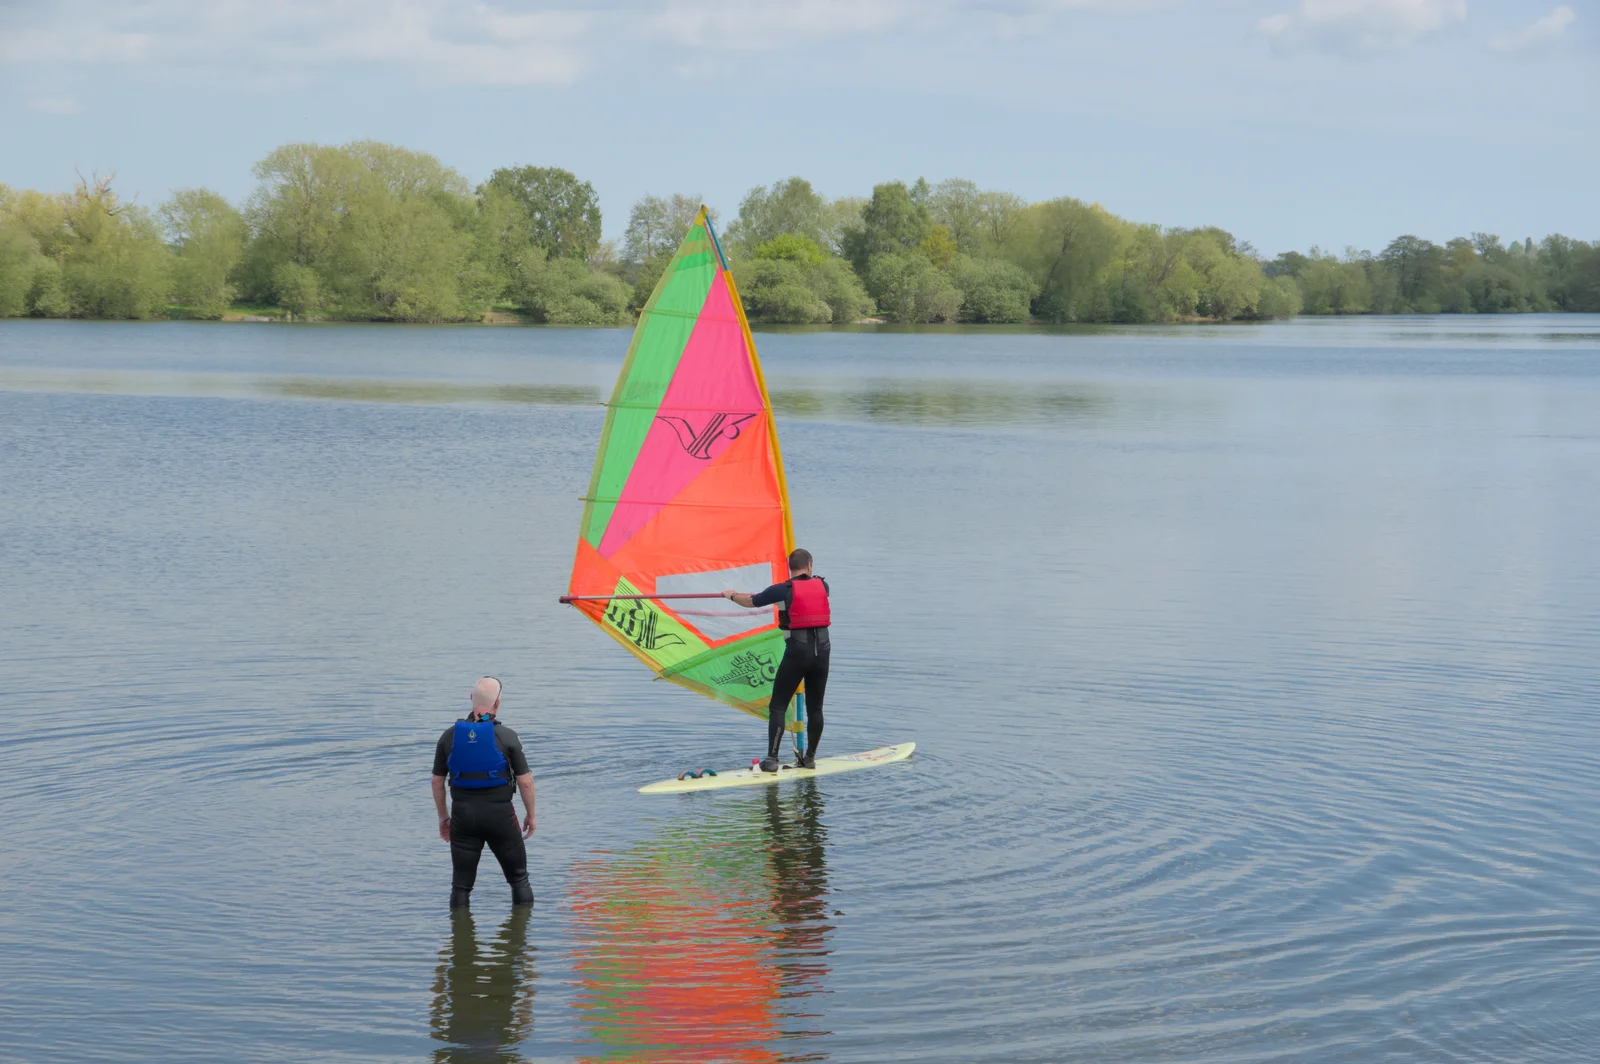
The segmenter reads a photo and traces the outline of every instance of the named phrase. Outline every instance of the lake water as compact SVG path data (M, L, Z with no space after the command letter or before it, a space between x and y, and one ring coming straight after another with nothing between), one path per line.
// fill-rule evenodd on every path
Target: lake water
M662 798L635 789L691 766L740 764L761 751L765 725L649 676L595 627L560 605L602 412L629 335L618 330L0 322L0 1058L24 1061L1578 1061L1600 1043L1600 317L1539 317L1307 321L1255 327L1081 330L794 331L757 334L778 409L798 535L836 591L826 754L915 739L911 763L784 787ZM518 916L488 855L471 916L450 917L448 851L436 837L428 781L432 744L485 671L505 680L504 719L524 735L539 788L539 829L530 848L537 907Z

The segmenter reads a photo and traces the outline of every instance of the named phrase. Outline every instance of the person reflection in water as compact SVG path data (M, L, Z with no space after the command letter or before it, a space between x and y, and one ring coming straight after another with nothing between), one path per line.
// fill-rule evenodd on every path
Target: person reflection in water
M832 928L828 920L828 883L825 850L826 828L821 819L822 801L814 780L800 780L797 785L798 793L788 804L788 817L776 787L766 787L767 813L771 842L768 852L774 886L772 911L778 922L778 945L781 952L805 955L793 981L808 983L828 970L820 960L826 956L825 936Z
M821 1059L794 1041L827 1033L817 1029L819 1010L803 999L822 992L829 972L827 935L831 932L822 796L813 781L804 779L729 803L709 815L676 821L622 855L600 858L579 872L574 909L581 942L575 960L580 980L578 1003L592 1038L605 1048L581 1056L582 1061L729 1062L748 1064Z
M531 909L516 907L493 940L480 946L470 908L452 911L452 936L442 951L433 990L435 996L430 1022L433 1037L446 1044L435 1051L433 1058L439 1064L506 1064L522 1060L515 1048L531 1036L533 1021L532 1007L534 992L533 950L526 938Z

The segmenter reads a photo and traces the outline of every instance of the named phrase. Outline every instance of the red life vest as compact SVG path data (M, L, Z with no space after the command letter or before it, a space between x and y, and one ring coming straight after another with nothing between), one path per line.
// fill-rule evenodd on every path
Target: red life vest
M820 578L793 579L791 583L792 599L787 612L789 630L797 630L827 627L830 623L830 610L826 586Z

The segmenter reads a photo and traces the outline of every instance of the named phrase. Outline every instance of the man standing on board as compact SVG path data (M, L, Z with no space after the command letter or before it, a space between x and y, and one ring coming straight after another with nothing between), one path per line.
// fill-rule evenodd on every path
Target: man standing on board
M802 680L805 684L806 748L798 766L814 769L816 752L824 726L823 703L829 668L830 637L829 587L824 579L812 576L813 557L804 549L795 549L788 557L790 579L753 595L725 590L724 597L745 608L779 605L779 627L786 632L786 648L777 671L768 711L768 755L759 765L764 772L777 772L787 708Z
M432 774L432 791L439 820L439 837L450 844L453 868L451 909L468 906L484 844L488 843L512 889L512 905L532 905L534 898L528 876L525 841L535 830L534 784L520 740L515 732L495 720L500 706L501 684L497 678L482 677L471 691L471 713L444 731L437 742ZM520 827L512 803L513 793L520 791L526 815ZM448 777L454 808L447 812L445 794Z

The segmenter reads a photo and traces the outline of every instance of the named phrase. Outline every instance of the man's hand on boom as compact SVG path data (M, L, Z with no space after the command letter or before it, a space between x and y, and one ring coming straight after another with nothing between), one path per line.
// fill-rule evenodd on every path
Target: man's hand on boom
M738 605L747 608L755 608L752 599L752 595L731 590L724 590L722 594L724 597Z

